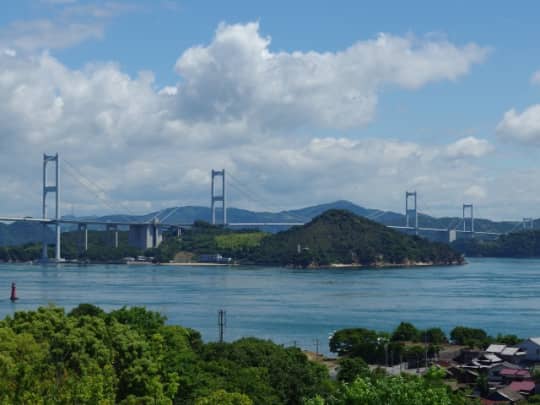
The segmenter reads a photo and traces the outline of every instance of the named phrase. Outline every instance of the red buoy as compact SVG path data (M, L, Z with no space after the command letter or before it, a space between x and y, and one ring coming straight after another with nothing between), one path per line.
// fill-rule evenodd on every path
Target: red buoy
M13 281L11 287L11 295L10 300L13 302L19 299L18 298L16 295L16 285Z

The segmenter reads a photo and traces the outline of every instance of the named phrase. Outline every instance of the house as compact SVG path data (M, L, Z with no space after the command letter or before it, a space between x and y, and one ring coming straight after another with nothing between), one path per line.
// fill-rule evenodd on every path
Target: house
M228 257L224 257L220 254L201 254L198 261L202 263L232 263L232 258Z
M523 395L529 396L528 395L534 394L535 390L535 383L532 381L515 381L510 384L508 388L513 391L518 392Z
M518 347L514 347L508 346L501 344L492 344L484 351L487 353L493 354L504 360L514 363L519 363L525 357L526 353Z
M490 353L484 353L480 355L476 361L482 365L487 366L492 366L499 363L502 363L503 361L500 357L494 354Z
M502 382L505 376L499 373L504 369L506 374L511 373L511 372L507 370L523 370L521 366L505 361L496 365L489 369L488 374L488 380L492 382Z
M507 368L504 368L500 370L499 375L506 381L520 381L527 380L531 379L531 375L529 371L524 369L519 370Z
M512 390L508 387L506 387L495 391L489 394L488 399L497 403L517 404L523 402L526 398L518 392Z
M535 338L530 338L520 343L519 347L521 350L526 352L525 359L532 362L540 362L540 337L533 337Z

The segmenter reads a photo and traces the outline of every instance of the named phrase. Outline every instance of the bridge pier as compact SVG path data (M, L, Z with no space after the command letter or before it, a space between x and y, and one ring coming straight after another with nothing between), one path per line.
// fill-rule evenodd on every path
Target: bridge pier
M161 243L163 239L162 232L157 223L152 223L150 224L130 225L129 230L129 238L128 236L129 245L135 247L139 249L147 249L154 248L158 247Z
M109 234L111 246L114 248L118 248L119 244L118 233L118 226L116 225L107 225L106 229Z

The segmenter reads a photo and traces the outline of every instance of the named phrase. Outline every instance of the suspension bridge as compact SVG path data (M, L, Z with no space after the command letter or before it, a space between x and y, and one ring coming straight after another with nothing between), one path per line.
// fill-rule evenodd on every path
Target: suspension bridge
M48 261L48 247L47 228L51 226L55 229L55 246L54 261L61 262L61 233L62 225L76 225L79 233L79 249L85 252L88 248L88 226L102 226L112 235L111 241L112 247L118 247L118 229L129 229L128 239L129 245L142 249L154 248L159 246L163 239L163 230L174 230L179 236L183 228L192 227L193 223L175 223L169 220L180 207L176 207L168 212L163 210L144 220L126 216L125 220L93 219L78 219L62 217L60 211L60 163L58 154L52 155L43 154L43 164L42 213L41 218L0 216L0 222L19 222L38 223L42 225L42 261ZM479 232L475 230L474 204L463 204L463 213L461 221L445 228L423 227L419 225L419 216L416 191L406 191L405 196L405 223L401 225L387 225L390 227L411 234L439 233L444 235L441 239L452 242L461 234L470 236L497 237L501 233L489 232ZM227 191L226 170L211 170L211 202L210 207L212 224L236 228L263 227L288 227L305 224L309 219L299 217L291 213L287 215L291 219L283 222L229 222L227 215ZM69 170L68 173L83 186L99 191L96 195L105 205L110 206L102 196L104 190L98 185L82 175L73 165L63 160ZM233 180L230 184L239 192L254 200L253 193L247 190L229 174L228 176ZM533 229L534 222L532 218L524 218L523 222L516 222L516 227L522 225L524 229ZM54 195L54 214L50 218L47 204L52 194ZM389 211L378 211L365 217L375 221ZM49 175L50 165L54 165L53 176Z

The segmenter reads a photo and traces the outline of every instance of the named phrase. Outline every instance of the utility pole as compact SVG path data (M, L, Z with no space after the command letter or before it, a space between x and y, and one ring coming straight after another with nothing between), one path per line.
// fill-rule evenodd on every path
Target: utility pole
M427 336L427 332L424 332L424 336L425 352L425 367L427 370L428 364L428 353Z
M319 354L319 346L320 342L318 338L317 337L314 341L314 343L316 347L316 356L320 355Z
M227 312L222 309L221 308L218 312L218 320L219 338L219 342L222 343L224 342L224 330L226 326L226 313Z

